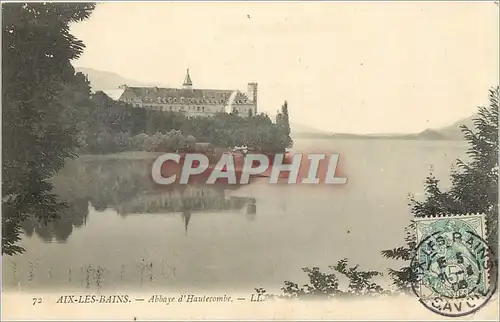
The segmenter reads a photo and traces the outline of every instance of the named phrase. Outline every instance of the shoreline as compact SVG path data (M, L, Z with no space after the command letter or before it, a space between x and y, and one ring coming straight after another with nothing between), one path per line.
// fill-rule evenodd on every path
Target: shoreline
M82 154L70 160L95 161L116 159L131 160L144 160L153 159L158 157L164 154L170 152L161 152L139 151L126 151L122 152L117 152L105 154ZM213 156L219 158L225 153L232 153L228 148L216 148ZM208 154L205 152L177 152L181 154L194 153ZM272 154L287 153L285 152L258 152L261 153L268 154Z

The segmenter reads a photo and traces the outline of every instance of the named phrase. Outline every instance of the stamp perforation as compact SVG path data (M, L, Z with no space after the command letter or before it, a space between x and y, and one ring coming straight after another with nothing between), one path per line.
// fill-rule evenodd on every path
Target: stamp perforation
M498 278L490 274L498 274L496 259L494 250L489 246L488 237L491 223L486 213L480 213L446 214L441 214L425 216L414 218L417 249L425 243L433 247L426 241L434 235L443 233L448 234L453 232L453 226L448 226L447 222L443 222L442 233L438 222L442 220L458 220L465 224L474 224L470 234L481 241L483 252L483 256L481 261L485 261L482 271L485 290L469 294L483 303L477 309L473 309L467 313L463 312L454 314L450 314L440 313L431 308L431 310L442 315L449 316L461 316L473 313L486 304L496 292ZM438 299L444 300L448 303L454 303L455 307L459 307L464 298L444 297L443 299L439 293L429 296L423 296L421 287L424 285L419 285L414 291L425 307L430 307L424 302L429 301L434 301ZM480 246L477 245L474 248L477 252ZM414 260L418 257L418 251ZM467 299L464 303L469 303Z

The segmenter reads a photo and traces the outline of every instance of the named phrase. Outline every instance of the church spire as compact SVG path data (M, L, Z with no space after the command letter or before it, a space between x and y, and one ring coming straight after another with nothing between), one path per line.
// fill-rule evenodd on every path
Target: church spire
M189 72L189 67L186 72L185 81L184 79L183 87L187 89L192 89L192 82Z

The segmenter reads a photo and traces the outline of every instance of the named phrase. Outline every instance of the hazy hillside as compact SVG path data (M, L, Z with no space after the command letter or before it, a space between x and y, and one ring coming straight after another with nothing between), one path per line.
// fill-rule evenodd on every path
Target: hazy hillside
M329 134L326 132L322 131L315 128L291 121L290 123L291 131L292 134L298 134L296 135L305 134Z
M131 86L156 86L159 84L152 84L144 83L129 79L123 77L115 73L102 71L89 68L75 67L76 72L81 72L88 76L93 91L102 90L109 90L118 88L118 86L125 84Z
M337 133L332 135L331 138L354 139L383 139L388 140L392 139L399 140L447 140L447 138L442 135L438 132L433 130L428 129L420 133L412 134L365 134L367 135L359 134Z
M295 138L331 138L354 139L390 139L423 140L463 140L463 135L459 127L461 124L472 128L474 115L473 116L460 120L446 127L438 129L428 129L416 134L375 134L371 135L344 133L330 133L313 128L299 123L291 122L291 135ZM116 89L121 85L125 84L131 86L161 86L161 84L147 83L140 82L130 79L125 78L115 73L97 70L90 68L76 67L75 70L88 76L93 91L102 90L109 90Z
M338 133L331 135L332 138L355 139L386 139L409 140L464 140L463 134L459 126L465 125L473 129L473 119L477 115L473 115L469 117L458 121L446 127L437 129L427 129L419 133L413 134L383 134L363 135L342 133Z
M462 140L463 138L463 134L461 131L460 127L461 125L465 125L472 130L473 126L473 119L477 117L477 114L476 114L464 119L462 119L446 127L437 130L439 133L448 138L458 140Z
M342 133L330 133L307 127L307 126L291 123L292 131L292 137L299 138L308 138L312 139L327 138L350 139L382 139L389 140L387 139L404 140L463 140L464 138L460 128L461 125L465 125L473 129L473 119L477 115L473 115L469 117L458 121L446 127L435 129L427 129L419 133L411 134L364 134Z

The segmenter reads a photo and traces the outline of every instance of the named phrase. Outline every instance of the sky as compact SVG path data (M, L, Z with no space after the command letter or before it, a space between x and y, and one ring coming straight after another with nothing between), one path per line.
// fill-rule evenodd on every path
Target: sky
M389 3L349 2L299 2L277 3L267 2L197 3L99 3L89 20L71 26L72 33L87 45L83 54L73 65L113 72L129 79L179 88L189 67L194 88L246 89L247 82L259 82L258 110L272 115L287 99L291 121L330 132L363 133L409 133L448 125L477 111L477 106L487 104L488 89L499 84L498 6L492 2L447 3L415 2Z

